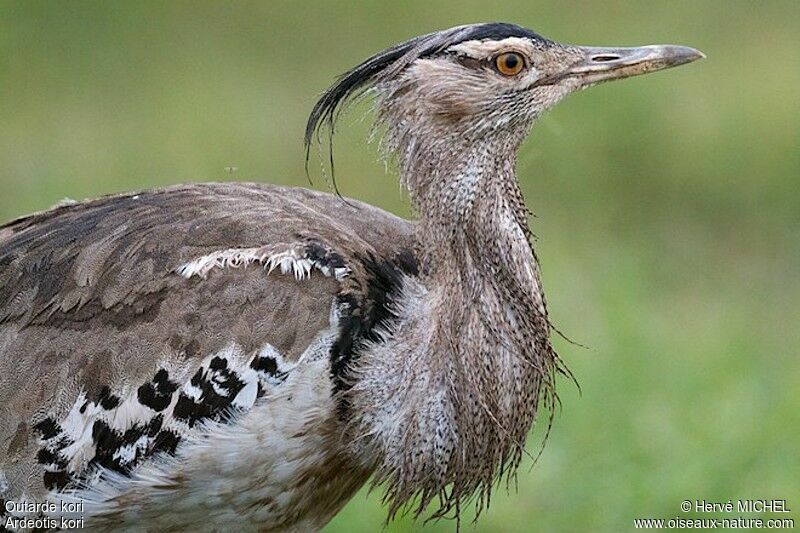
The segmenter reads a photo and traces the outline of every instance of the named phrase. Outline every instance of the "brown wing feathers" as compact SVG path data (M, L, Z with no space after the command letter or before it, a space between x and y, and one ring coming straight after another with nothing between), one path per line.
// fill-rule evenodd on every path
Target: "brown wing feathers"
M73 408L98 411L83 467L101 466L123 472L149 453L174 451L181 428L208 417L218 417L233 401L250 402L308 347L318 332L328 326L332 301L347 292L355 306L367 290L366 269L411 247L411 224L372 207L305 190L242 184L207 184L104 198L90 202L61 207L0 226L0 461L15 497L23 491L35 495L76 481L75 455L66 458L59 453L79 446L76 430L63 421ZM319 273L298 281L294 275L268 274L264 268L222 268L207 277L179 275L180 266L219 251L299 245L307 257L333 269L346 264L351 274L345 282ZM224 358L206 359L211 354L222 352L232 343L248 354L240 369ZM194 389L216 401L193 402ZM126 391L139 403L130 407L119 391ZM249 384L243 376L251 370L261 381ZM256 352L267 344L278 356ZM147 418L136 409L147 406Z

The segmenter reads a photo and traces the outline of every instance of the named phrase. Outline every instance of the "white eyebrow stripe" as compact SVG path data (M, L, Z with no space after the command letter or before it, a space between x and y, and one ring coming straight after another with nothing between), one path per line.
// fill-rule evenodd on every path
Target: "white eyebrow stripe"
M530 40L518 37L510 37L500 40L485 40L487 41L475 40L465 41L447 48L447 52L453 52L459 54L463 54L477 59L489 57L500 51L512 49L518 50L525 53L530 56L534 51L534 47Z

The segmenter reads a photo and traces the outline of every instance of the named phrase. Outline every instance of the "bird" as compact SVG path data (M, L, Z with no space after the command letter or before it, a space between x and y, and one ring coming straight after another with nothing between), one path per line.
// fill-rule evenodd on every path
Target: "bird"
M704 57L697 49L675 45L614 48L565 45L512 23L476 23L420 35L377 53L339 77L314 106L305 129L306 165L310 149L332 135L340 112L361 96L372 99L382 155L395 166L416 218L405 220L376 207L329 192L252 183L196 183L70 202L0 225L0 518L6 529L215 530L233 526L245 531L306 531L322 529L365 483L382 489L388 520L400 513L459 519L466 504L482 512L500 480L512 478L525 454L526 439L537 419L551 424L558 376L570 372L551 344L552 331L527 209L516 174L517 151L538 118L569 94L597 84L682 65Z

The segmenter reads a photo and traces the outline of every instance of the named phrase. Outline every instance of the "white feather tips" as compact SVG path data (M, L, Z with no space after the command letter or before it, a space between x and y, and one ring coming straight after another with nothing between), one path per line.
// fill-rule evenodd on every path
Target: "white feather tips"
M258 263L270 273L278 268L282 274L291 274L298 280L303 280L311 276L312 271L316 269L326 276L332 276L339 281L351 273L348 267L339 267L333 268L317 260L312 259L307 256L304 250L293 247L282 251L277 251L273 248L259 247L261 248L235 248L217 251L197 258L175 269L178 274L188 279L197 276L205 280L211 270L229 268L245 268L254 263Z

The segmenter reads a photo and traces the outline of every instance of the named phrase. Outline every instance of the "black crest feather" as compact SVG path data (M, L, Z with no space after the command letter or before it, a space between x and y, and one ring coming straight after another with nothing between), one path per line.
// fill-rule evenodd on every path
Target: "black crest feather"
M305 131L304 143L306 152L306 172L308 172L308 163L311 145L315 137L319 143L320 130L327 126L329 137L331 175L333 171L332 137L336 120L341 109L350 101L374 85L379 79L397 74L417 59L435 55L458 43L471 40L497 40L513 37L527 38L532 40L547 41L543 37L525 28L513 24L503 23L485 23L459 26L413 38L375 54L351 70L338 77L336 81L320 98L315 105L309 117Z

